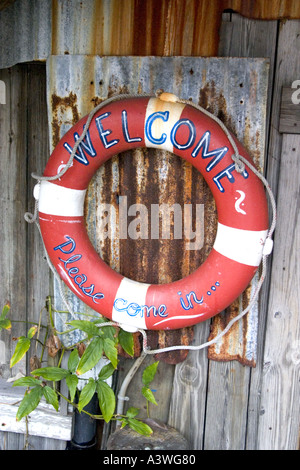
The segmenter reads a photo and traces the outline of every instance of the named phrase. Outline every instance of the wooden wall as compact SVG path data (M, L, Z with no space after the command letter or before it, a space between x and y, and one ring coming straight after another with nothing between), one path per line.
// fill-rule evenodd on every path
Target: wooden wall
M151 44L134 41L135 45L131 53L149 55L212 55L246 57L269 57L270 65L266 175L276 196L278 205L278 219L272 263L261 297L257 367L252 369L235 362L217 362L208 359L206 354L190 353L185 362L165 367L163 377L160 373L155 384L159 394L159 408L151 407L152 415L177 428L190 441L191 449L220 450L258 449L287 450L299 448L299 357L300 351L299 328L299 269L297 263L299 256L299 134L279 133L281 89L300 77L299 43L300 39L300 20L279 21L277 17L299 15L296 9L297 2L272 1L272 10L268 6L271 2L247 2L255 6L245 11L245 2L229 1L221 3L226 8L235 8L243 14L250 14L254 18L270 18L270 21L248 19L232 13L224 13L218 41L207 31L206 52L195 39L188 48L168 29L172 41L168 43L164 32L163 49L159 49L160 41ZM10 300L14 318L30 321L37 320L46 297L51 292L52 286L38 234L34 227L25 225L23 215L32 203L32 188L34 183L30 177L32 171L41 172L48 157L48 130L45 87L46 79L44 64L24 64L0 71L0 79L6 82L7 105L0 105L0 138L1 168L0 175L2 194L0 199L1 225L0 301ZM5 332L0 335L0 376L5 379L20 372L25 372L26 364L20 363L11 372L8 365L14 343ZM4 449L22 449L25 441L24 436L0 432L0 447ZM183 21L183 31L190 31L184 21L191 5L195 8L194 2L179 2L168 3L165 22L172 8ZM29 443L36 449L53 449L65 447L63 442L29 436ZM135 397L135 406L140 404L136 391L141 381L140 370L128 390L128 395ZM16 323L13 327L13 336L25 335L27 328L24 323ZM123 359L118 379L119 384L133 361ZM151 1L146 4L153 17L157 3ZM108 427L100 445L105 448L107 435L112 431ZM205 13L210 14L212 2L207 2ZM51 44L54 52L58 52L58 41ZM199 24L195 21L194 39L198 37L197 30ZM182 408L187 419L182 420ZM194 338L199 342L204 339Z

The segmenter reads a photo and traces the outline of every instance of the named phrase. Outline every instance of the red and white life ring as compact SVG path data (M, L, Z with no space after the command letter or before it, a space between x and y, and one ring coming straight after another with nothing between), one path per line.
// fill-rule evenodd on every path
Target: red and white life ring
M259 266L268 229L268 217L267 202L263 185L258 177L246 167L242 173L238 172L232 159L233 149L227 135L217 122L193 106L177 102L173 95L165 93L159 97L136 97L114 101L104 105L94 116L84 139L77 149L72 165L64 175L53 181L41 181L39 195L39 222L44 244L50 259L61 278L82 301L107 318L117 322L125 329L135 332L136 328L157 330L162 329L175 329L196 324L217 314L229 305L245 290ZM201 173L207 182L215 199L218 215L218 229L213 247L205 262L189 276L172 283L157 285L142 284L126 278L106 265L94 249L87 235L84 219L84 201L88 184L100 165L117 153L138 147L153 147L170 151L194 165ZM45 168L44 177L56 176L68 161L75 143L82 133L87 120L87 115L65 134L53 152ZM242 145L235 140L240 155L252 162Z

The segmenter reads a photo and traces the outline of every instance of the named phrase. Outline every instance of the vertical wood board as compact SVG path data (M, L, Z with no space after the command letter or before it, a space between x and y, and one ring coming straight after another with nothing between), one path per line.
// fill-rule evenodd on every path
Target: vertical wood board
M272 269L272 283L270 289L264 357L264 362L261 405L261 414L258 431L258 449L263 450L276 450L297 449L298 440L300 409L300 322L299 318L300 298L299 280L300 276L299 261L300 239L299 214L300 200L300 183L299 179L300 163L296 153L300 151L300 135L284 135L282 147L280 177L278 191L278 218L279 222L276 231Z
M26 375L31 371L25 357L10 370L9 363L17 342L11 340L27 333L32 324L25 322L38 322L41 310L45 304L45 298L50 292L50 279L48 267L43 257L42 244L35 225L28 226L24 218L24 212L33 211L32 191L34 183L30 175L33 170L42 171L48 158L48 130L46 100L46 79L45 66L38 64L20 65L0 71L0 79L5 83L6 95L6 103L0 106L0 127L1 131L0 148L1 157L0 164L0 176L2 192L0 203L1 220L0 225L1 242L0 247L0 272L1 280L0 289L1 311L6 299L12 304L9 316L12 321L12 329L10 334L2 329L0 333L0 378L4 381L20 373ZM7 432L3 426L0 433L0 449L23 449L26 442L26 435ZM28 435L29 448L42 449L46 447L55 449L64 447L64 442ZM40 354L40 348L34 340L28 355ZM45 332L44 330L39 338L43 340ZM46 353L43 358L48 359Z
M299 270L296 263L299 258L299 230L298 226L299 200L299 147L299 135L283 134L279 133L282 87L290 86L300 77L299 49L300 45L300 21L280 22L273 96L267 174L269 181L272 185L278 202L278 220L274 240L274 247L269 298L267 306L267 320L264 341L263 367L260 387L261 399L260 419L258 423L256 449L294 450L299 448L299 326Z
M300 94L299 90L300 84L300 78L299 80L295 80L288 86L282 87L282 92L280 114L279 132L289 134L300 134Z

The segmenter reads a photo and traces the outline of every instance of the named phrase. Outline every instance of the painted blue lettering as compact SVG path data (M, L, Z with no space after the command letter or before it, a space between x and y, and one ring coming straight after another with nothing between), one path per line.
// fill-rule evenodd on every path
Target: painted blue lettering
M77 255L73 255L66 260L64 260L61 258L58 259L64 263L64 266L67 270L67 265L75 262L80 260L82 257L82 255L78 254Z
M170 136L171 141L173 146L179 150L183 150L188 148L193 145L196 137L196 131L194 123L188 119L179 119L175 124L172 129ZM176 134L178 130L182 125L184 125L188 127L189 131L189 136L187 142L184 144L179 144L176 139Z
M110 112L106 112L95 119L97 128L102 142L105 148L107 149L115 145L119 142L119 139L115 139L108 142L106 137L112 133L112 131L108 129L104 130L103 126L101 121L111 115L111 113Z
M197 297L194 291L192 291L186 295L187 302L187 306L185 303L183 299L184 298L180 298L180 303L182 307L184 310L188 310L192 308L194 308L191 298L192 296L194 301L195 302L201 305L203 302L203 295L200 300ZM178 295L182 295L182 293L178 291Z
M234 175L233 177L232 173L235 169L235 165L234 163L232 164L217 174L213 179L217 186L220 191L223 192L225 191L220 181L222 178L227 177L230 182L233 183L235 180Z
M158 309L158 315L161 317L167 317L168 315L168 313L165 313L167 309L166 305L164 304L163 304L159 306Z
M73 279L75 283L82 291L86 296L91 297L94 303L97 303L97 300L100 300L104 298L104 294L99 292L95 293L94 292L95 285L93 283L89 286L84 286L87 280L87 276L84 274L79 274L79 268L76 266L69 266L82 258L82 254L73 254L67 259L63 259L60 257L58 258L63 264L66 272L69 278ZM65 234L65 238L67 241L54 247L54 251L60 250L63 254L72 254L76 247L76 241L70 237Z
M155 318L158 315L162 317L167 317L169 313L165 313L167 309L166 305L162 304L157 308L155 306L141 305L134 302L128 303L128 301L122 298L117 298L114 302L114 307L117 311L126 313L130 316L137 316L139 313L141 318L144 316L149 317L152 309L152 314Z
M201 148L202 150L202 158L210 158L214 157L211 161L206 167L207 172L211 171L211 169L215 167L227 152L229 148L225 147L209 151L210 139L211 135L210 131L206 131L201 138L199 142L196 146L192 152L192 157L195 158L197 157L200 150Z
M122 126L123 132L126 142L130 143L133 142L141 142L143 138L139 137L130 137L128 129L127 112L128 111L124 110L122 112Z
M89 162L86 156L86 154L90 156L90 157L94 157L97 155L90 138L90 134L88 130L87 130L85 138L81 141L77 148L77 150L74 156L75 159L80 163L81 163L86 166L90 163ZM63 144L70 154L72 154L73 150L73 148L66 142ZM74 133L74 141L78 141L80 137L78 133Z
M152 134L152 128L153 122L157 119L161 119L165 122L168 121L169 117L169 111L164 111L166 112L156 112L150 115L147 119L145 125L145 134L147 139L152 143L156 145L160 145L164 143L167 138L167 136L164 132L160 138L154 138Z
M68 240L66 242L59 245L54 248L55 251L58 250L65 254L69 254L73 252L75 248L76 245L74 240L70 237L69 236L65 236L65 240L66 239ZM67 250L63 249L69 245L71 245L71 247Z
M230 183L234 183L235 179L233 175L232 174L233 171L235 171L235 163L234 163L229 166L217 174L213 179L213 180L217 186L220 191L223 192L225 191L224 188L220 182L221 178L227 177ZM249 175L246 169L242 172L242 176L246 179L247 179Z

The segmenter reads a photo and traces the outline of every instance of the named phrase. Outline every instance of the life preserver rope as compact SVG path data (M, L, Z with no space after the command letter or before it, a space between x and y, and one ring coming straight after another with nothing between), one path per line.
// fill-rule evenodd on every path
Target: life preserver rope
M158 97L117 97L102 103L67 132L53 152L42 176L33 175L39 182L35 189L36 207L39 217L39 226L49 263L64 282L80 299L99 313L130 331L153 329L173 329L196 324L215 315L231 304L248 285L261 263L272 250L271 238L275 227L275 202L266 180L256 169L246 151L217 118L192 103L177 99L174 95L164 93ZM85 194L91 178L103 162L119 152L143 146L168 150L192 163L203 175L209 186L215 199L218 213L218 229L214 245L206 261L194 272L183 279L169 284L155 285L143 284L126 278L108 267L95 251L86 233L83 211ZM263 183L272 199L273 219L272 226L268 229L268 210ZM27 213L26 220L32 222L36 218Z

